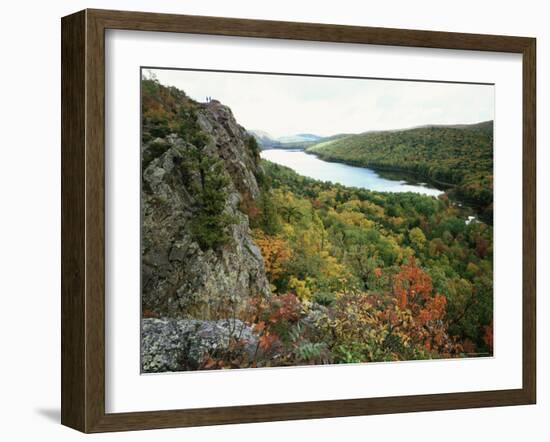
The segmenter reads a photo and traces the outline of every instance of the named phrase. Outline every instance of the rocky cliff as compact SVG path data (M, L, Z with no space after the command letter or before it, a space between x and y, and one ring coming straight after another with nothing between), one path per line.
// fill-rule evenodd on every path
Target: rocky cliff
M141 244L142 262L142 307L145 316L179 318L207 319L229 317L242 307L248 297L270 293L260 251L252 239L247 216L240 209L246 202L254 201L260 194L258 179L261 175L257 145L236 121L230 109L217 101L197 103L175 88L167 88L152 80L143 80L142 85L143 124L142 141L142 239Z

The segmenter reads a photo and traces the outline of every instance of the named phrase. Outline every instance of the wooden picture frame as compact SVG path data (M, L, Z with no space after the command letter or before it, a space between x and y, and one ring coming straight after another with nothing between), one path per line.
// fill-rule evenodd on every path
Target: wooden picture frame
M62 365L62 424L84 432L99 432L300 419L530 404L536 401L536 75L536 42L533 38L301 23L100 10L84 10L62 19ZM523 385L520 389L291 403L107 414L105 408L105 187L105 29L153 31L280 39L517 53L523 56L523 358Z

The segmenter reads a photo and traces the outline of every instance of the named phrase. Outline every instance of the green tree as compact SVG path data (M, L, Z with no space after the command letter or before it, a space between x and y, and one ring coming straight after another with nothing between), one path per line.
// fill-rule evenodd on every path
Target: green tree
M230 239L228 228L235 221L232 216L224 212L227 195L227 187L229 183L229 179L225 173L221 161L213 158L196 149L191 156L192 162L199 172L200 180L199 185L195 185L197 212L193 217L191 223L191 230L195 239L203 250L214 249L226 244Z

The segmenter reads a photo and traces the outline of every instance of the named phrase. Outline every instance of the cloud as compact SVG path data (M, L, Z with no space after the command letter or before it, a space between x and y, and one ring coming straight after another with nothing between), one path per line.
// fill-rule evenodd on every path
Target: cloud
M321 77L173 70L152 70L162 84L174 86L184 91L195 100L204 101L208 95L231 107L239 123L248 129L263 130L275 136L280 136L308 132L326 136L338 133L357 133L372 130L398 129L428 124L446 124L473 123L494 118L494 87L489 85L459 84L366 79L330 78Z

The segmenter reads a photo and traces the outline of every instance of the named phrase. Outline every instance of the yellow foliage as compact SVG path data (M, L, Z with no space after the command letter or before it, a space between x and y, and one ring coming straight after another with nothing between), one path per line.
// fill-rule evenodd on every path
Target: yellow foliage
M383 217L385 212L383 208L369 201L366 201L366 200L361 202L361 209L376 217Z
M412 245L418 249L422 249L424 246L426 242L426 238L423 232L420 228L416 227L412 229L411 229L409 233L409 240L411 241Z
M293 225L291 224L284 223L282 227L282 236L286 238L293 238L295 234L295 229Z
M388 217L389 222L395 227L397 228L401 226L404 222L404 219L400 217Z
M301 280L293 276L289 279L289 288L294 291L296 295L302 302L310 300L312 295L311 291L307 286L306 281Z
M359 211L359 210L361 206L361 201L357 200L358 199L353 199L341 204L340 207L346 211Z
M374 226L374 222L368 219L365 215L360 212L348 211L338 212L334 210L330 210L329 214L337 220L342 223L351 226L355 226L363 228L370 228Z
M320 254L323 259L323 264L322 271L323 275L329 279L340 279L350 277L349 272L344 265L340 263L334 256L329 255L329 253L323 250Z
M291 250L287 242L283 239L277 236L273 236L267 235L257 229L254 231L255 241L259 248L264 259L264 266L270 282L275 281L280 275L284 268L284 264L291 258Z

